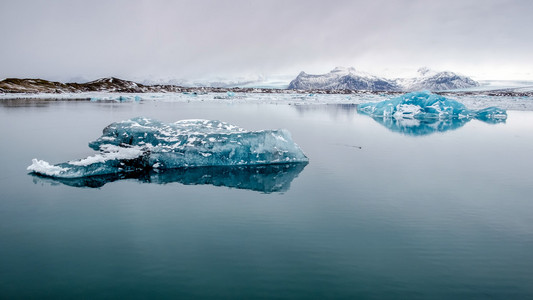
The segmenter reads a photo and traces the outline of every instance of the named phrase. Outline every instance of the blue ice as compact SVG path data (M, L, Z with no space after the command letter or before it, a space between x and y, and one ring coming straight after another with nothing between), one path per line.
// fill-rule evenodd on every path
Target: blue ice
M507 117L506 110L495 107L490 107L478 111L466 109L466 106L459 102L442 96L425 91L421 92L416 92L408 93L398 97L375 103L364 103L358 105L358 112L375 117L402 119L416 119L420 120L437 119L469 119L476 118L484 121L499 120L505 120Z
M45 161L34 159L28 170L37 174L59 178L77 178L98 175L136 172L148 169L160 170L187 167L214 166L236 166L265 165L306 162L309 160L298 145L294 143L289 132L283 129L275 130L247 131L234 125L219 121L207 120L184 120L171 123L164 123L157 120L141 117L125 121L113 123L105 128L101 137L88 145L99 153L83 159L53 165Z
M479 110L469 110L461 103L443 96L426 92L413 92L388 100L380 102L359 104L357 109L360 113L369 115L375 120L392 131L410 135L426 135L438 132L443 132L460 128L472 119L477 119L489 123L496 123L505 122L507 115L505 110L495 107L490 107Z

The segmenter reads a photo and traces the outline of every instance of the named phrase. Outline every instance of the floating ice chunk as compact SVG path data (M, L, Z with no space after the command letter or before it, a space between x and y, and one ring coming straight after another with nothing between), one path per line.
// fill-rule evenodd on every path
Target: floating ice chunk
M476 113L475 118L479 120L491 123L497 123L501 122L498 120L505 120L507 117L506 110L500 108L494 107L490 107L476 111Z
M425 92L415 92L406 94L392 99L374 103L365 103L357 105L359 113L367 114L373 117L392 117L398 119L406 118L417 119L445 119L456 118L460 119L464 118L495 119L506 119L507 115L505 110L493 107L477 111L467 109L465 105L457 101L446 98L443 96L424 91Z
M119 96L114 98L113 100L120 101L118 102L134 101L138 102L142 100L143 99L139 96L138 95L132 96L133 95L124 96L126 95L121 95Z
M428 92L413 92L392 99L374 103L364 103L358 105L358 111L371 116L376 117L412 118L421 119L436 119L459 118L464 118L473 117L472 112L467 109L463 104L436 94L432 94Z
M231 91L228 91L224 94L222 94L214 95L213 99L227 100L234 99L245 99L246 97L246 95L242 93L240 94L242 95L237 96L235 92Z
M485 108L478 111L468 109L462 103L434 94L427 92L413 92L385 101L374 103L367 103L359 104L357 109L360 113L369 115L375 120L383 125L393 131L411 135L425 135L437 132L442 132L459 128L474 118L489 123L497 123L504 122L507 117L506 111L502 109L494 107Z
M134 96L130 95L124 96L126 95L113 96L115 95L105 95L107 96L99 97L95 97L97 96L90 97L90 101L94 102L99 101L105 101L124 102L133 101L138 102L142 100L142 97L141 97L137 95Z
M99 153L84 159L53 165L35 159L28 169L34 173L59 178L77 178L97 175L126 173L154 169L160 170L186 167L263 165L307 162L308 159L299 147L292 140L290 133L286 130L245 131L241 128L224 122L205 120L186 120L173 123L163 123L156 120L141 117L125 121L114 123L105 128L101 137L88 145Z

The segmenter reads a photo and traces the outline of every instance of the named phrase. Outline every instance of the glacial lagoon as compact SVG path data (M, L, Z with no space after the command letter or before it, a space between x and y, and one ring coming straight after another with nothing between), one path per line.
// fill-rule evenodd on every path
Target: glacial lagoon
M356 104L302 104L220 101L128 101L4 100L0 100L0 166L0 298L229 298L321 299L325 298L398 299L524 299L533 296L533 177L533 111L508 110L506 121L489 123L478 120L415 122L400 122L358 114ZM196 168L107 176L73 180L60 180L32 175L26 169L35 157L55 164L95 154L87 144L99 137L107 124L142 116L169 122L187 119L221 120L251 130L286 129L309 159L308 164Z

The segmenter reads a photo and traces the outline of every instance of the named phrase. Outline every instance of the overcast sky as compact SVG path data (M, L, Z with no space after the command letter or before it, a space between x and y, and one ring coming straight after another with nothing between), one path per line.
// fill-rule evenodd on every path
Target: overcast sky
M108 76L116 76L128 79L190 79L237 78L261 75L271 77L282 75L295 76L303 70L309 73L324 73L338 66L352 66L359 70L390 76L409 76L421 65L438 70L451 70L480 79L533 79L533 0L508 0L388 1L312 1L162 1L150 0L100 1L52 0L46 1L0 0L0 77L37 77L56 80L91 79Z

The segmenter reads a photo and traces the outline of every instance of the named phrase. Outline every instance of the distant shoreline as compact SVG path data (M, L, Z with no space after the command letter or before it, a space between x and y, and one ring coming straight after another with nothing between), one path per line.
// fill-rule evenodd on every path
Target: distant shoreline
M75 94L91 93L130 94L161 93L177 93L192 94L221 93L250 93L273 94L318 94L361 95L390 95L392 96L406 93L409 91L377 91L342 89L291 89L240 87L186 87L174 85L147 85L112 77L108 77L85 83L64 83L51 81L40 79L26 79L10 78L0 81L0 94L2 94L2 99L9 99L24 98L24 95L40 95L44 96L49 95L52 100L54 95ZM490 90L468 91L437 91L432 93L441 95L472 96L479 95L500 97L533 97L533 90L519 91L520 87L515 88L507 88ZM73 97L69 99L86 100L89 99L84 97L78 98Z

